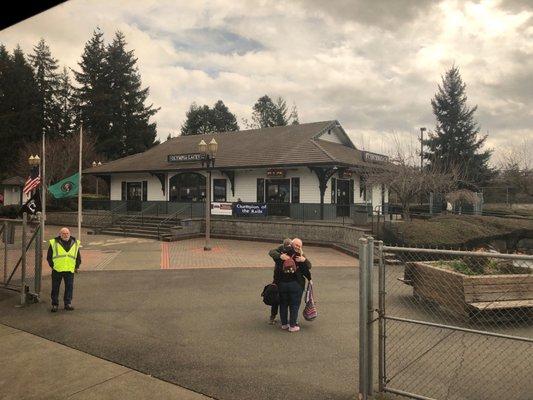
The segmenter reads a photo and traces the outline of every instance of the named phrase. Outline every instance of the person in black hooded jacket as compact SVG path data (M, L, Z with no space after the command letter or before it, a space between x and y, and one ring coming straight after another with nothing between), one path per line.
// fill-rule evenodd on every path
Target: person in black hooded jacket
M296 332L300 330L297 321L301 299L305 286L305 279L311 282L311 262L304 256L302 248L303 244L300 238L293 238L290 250L286 252L281 252L273 250L269 253L276 262L274 273L274 283L278 285L280 297L280 316L282 325L281 328L292 332Z

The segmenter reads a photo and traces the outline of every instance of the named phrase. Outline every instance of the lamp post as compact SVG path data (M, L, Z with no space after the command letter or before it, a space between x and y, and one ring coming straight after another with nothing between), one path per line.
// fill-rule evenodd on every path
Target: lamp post
M97 162L95 161L92 162L92 167L100 166L103 164L99 161ZM98 178L96 175L96 197L98 197L98 185L99 183Z
M38 155L32 156L34 155L30 155L30 156L28 159L28 163L30 166L32 171L34 168L38 168L38 175L40 178L41 174L41 170L40 172L41 165L40 161L41 161L39 156Z
M420 130L420 134L421 148L420 161L420 165L421 171L423 168L423 134L426 129L425 127L421 127Z
M205 206L206 223L205 234L205 240L204 251L211 251L210 242L210 233L211 193L211 170L215 164L215 159L218 148L218 144L214 138L207 144L203 139L199 142L198 147L199 152L203 155L201 162L202 166L206 168L207 172Z

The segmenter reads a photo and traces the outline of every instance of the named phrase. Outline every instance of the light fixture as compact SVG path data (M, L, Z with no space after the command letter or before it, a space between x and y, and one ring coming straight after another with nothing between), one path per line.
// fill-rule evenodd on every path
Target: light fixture
M199 152L205 154L207 150L207 144L203 139L199 142L198 147Z
M216 154L218 149L218 144L214 138L210 141L210 142L208 146L209 152L213 158Z

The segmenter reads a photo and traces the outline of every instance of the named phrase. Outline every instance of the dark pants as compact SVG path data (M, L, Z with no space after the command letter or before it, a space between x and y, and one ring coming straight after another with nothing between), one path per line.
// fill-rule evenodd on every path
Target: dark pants
M271 318L275 318L277 316L278 312L279 304L277 303L271 306Z
M64 304L66 305L71 304L73 295L73 289L74 273L68 272L58 272L52 269L52 286L51 297L52 305L58 306L59 304L58 299L61 282L63 279L65 283L64 298Z
M292 281L288 282L279 282L280 302L280 317L282 325L290 324L290 326L295 326L297 323L298 313L303 292L303 289L297 281Z

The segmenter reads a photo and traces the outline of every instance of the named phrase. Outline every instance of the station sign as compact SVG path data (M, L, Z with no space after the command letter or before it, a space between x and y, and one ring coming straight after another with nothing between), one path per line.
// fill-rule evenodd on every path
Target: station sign
M389 161L389 160L388 156L383 155L366 151L363 151L362 154L363 161L367 162L376 163L384 163Z
M200 161L204 159L205 158L205 154L201 153L188 153L184 154L171 154L167 155L167 161L172 163L177 162L191 162Z

